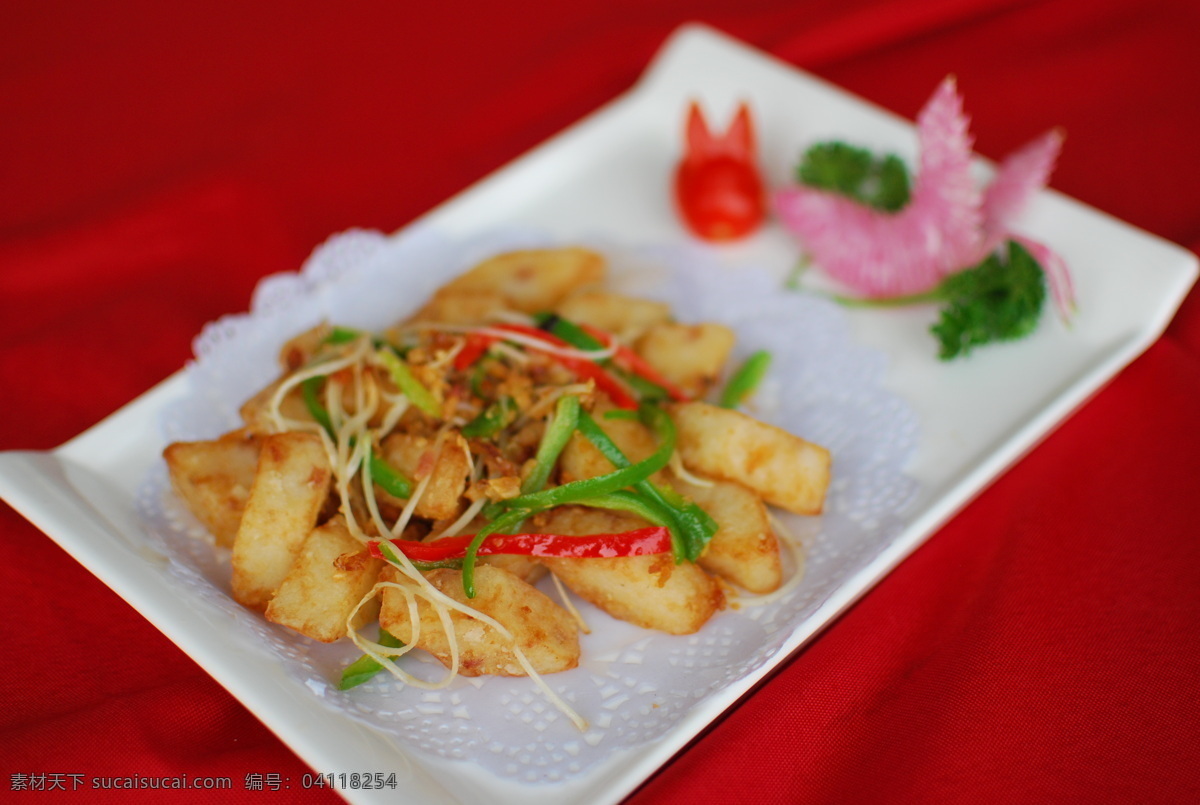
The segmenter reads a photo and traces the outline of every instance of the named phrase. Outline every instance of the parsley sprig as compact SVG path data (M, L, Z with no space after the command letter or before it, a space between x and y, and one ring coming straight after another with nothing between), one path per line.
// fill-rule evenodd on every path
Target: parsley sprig
M868 150L837 141L816 143L806 151L796 173L800 182L811 187L838 193L856 201L887 212L896 212L909 202L910 195L910 180L906 165L897 155L888 154L878 158Z
M994 253L977 265L948 276L931 291L905 296L864 299L838 296L834 298L845 305L859 307L891 307L930 302L941 303L940 318L930 329L940 343L939 358L946 360L967 355L976 347L992 342L1013 340L1026 336L1036 328L1047 296L1043 269L1023 246L1012 240L1007 242L1003 260L1000 253Z

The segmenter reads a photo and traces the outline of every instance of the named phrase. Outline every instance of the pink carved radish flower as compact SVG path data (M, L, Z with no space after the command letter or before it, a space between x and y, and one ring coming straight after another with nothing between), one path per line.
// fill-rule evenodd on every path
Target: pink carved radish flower
M931 300L944 303L941 321L934 328L944 358L956 357L983 343L1020 337L1033 330L1043 306L1046 283L1061 314L1066 319L1076 304L1064 262L1047 247L1015 235L1010 227L1037 191L1045 186L1063 142L1059 131L1049 132L1003 160L991 184L981 189L970 175L972 137L953 78L944 80L917 117L919 161L911 189L903 163L896 157L877 159L869 152L839 143L821 143L809 149L798 171L799 185L780 192L775 200L782 221L797 237L820 270L867 298L843 301L856 304L889 305Z

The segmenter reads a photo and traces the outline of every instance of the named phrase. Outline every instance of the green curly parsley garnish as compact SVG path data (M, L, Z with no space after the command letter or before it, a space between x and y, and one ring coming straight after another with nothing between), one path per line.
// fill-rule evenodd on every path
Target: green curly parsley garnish
M909 202L910 195L910 181L906 166L900 158L891 154L876 158L869 150L834 141L815 144L806 151L796 172L798 182L814 188L838 193L856 201L887 212L896 212Z
M968 354L973 347L991 342L1019 339L1031 333L1036 327L1047 295L1043 270L1026 249L1014 241L1008 241L1006 263L995 252L977 266L947 277L937 288L945 302L938 322L930 329L941 343L939 357L945 360Z

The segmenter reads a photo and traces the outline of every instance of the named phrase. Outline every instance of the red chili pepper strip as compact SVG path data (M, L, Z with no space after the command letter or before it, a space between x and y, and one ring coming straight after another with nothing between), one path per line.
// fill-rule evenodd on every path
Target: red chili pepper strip
M595 364L585 360L565 359L559 356L554 356L565 366L583 379L590 379L594 381L597 388L606 393L617 407L633 411L638 409L638 403L618 380L602 368Z
M551 557L586 558L630 557L672 552L671 536L667 528L654 526L618 533L571 536L552 534L521 534L515 535L493 534L485 538L477 551L479 556L504 554ZM473 534L442 538L429 543L397 539L391 540L398 550L414 562L428 563L464 557ZM370 541L368 549L374 558L383 558L378 541Z
M622 368L636 374L666 390L673 400L683 402L690 401L692 397L663 376L655 368L628 346L616 342L612 334L588 324L580 324L579 327L607 347L616 347L613 362Z
M496 339L476 333L469 333L466 337L465 345L457 354L454 361L454 369L461 371L466 370L478 361Z
M617 379L596 363L587 359L570 357L548 353L553 358L582 379L592 379L598 388L606 393L619 408L630 410L636 410L638 406L637 402ZM491 325L491 329L508 331L531 337L556 346L568 349L577 349L560 338L530 325L506 324Z

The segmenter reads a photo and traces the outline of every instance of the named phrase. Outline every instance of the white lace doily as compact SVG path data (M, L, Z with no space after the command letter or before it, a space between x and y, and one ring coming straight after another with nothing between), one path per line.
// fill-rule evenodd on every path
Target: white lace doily
M230 613L330 708L394 736L416 751L471 762L498 775L535 784L566 780L615 751L656 741L697 703L768 662L831 594L872 560L902 529L901 513L916 493L916 483L902 471L916 443L917 422L908 405L882 387L885 358L852 342L841 310L827 301L783 291L768 272L749 266L722 267L698 247L628 248L594 240L588 244L609 255L614 286L671 303L680 321L722 321L738 333L737 359L761 347L773 352L773 368L754 402L757 416L828 447L834 455L834 481L823 517L783 519L809 548L804 581L774 604L721 611L696 635L679 637L644 631L577 602L593 633L581 636L581 667L545 678L591 725L582 734L524 678L461 678L438 693L405 688L386 673L350 692L337 691L334 681L357 652L351 644L321 645L269 623L236 605L229 596L228 553L214 549L199 525L170 492L164 467L157 467L141 488L138 508L186 593L201 597ZM163 426L168 441L211 438L240 424L237 411L241 403L277 375L277 350L287 338L324 320L376 331L415 310L438 286L482 258L507 249L556 244L535 233L504 231L465 242L448 240L429 230L414 230L399 238L358 230L336 236L315 251L300 273L267 277L256 290L251 313L226 317L206 327L195 343L196 360L187 369L191 393L167 412ZM443 670L435 661L405 658L411 670L435 677Z

